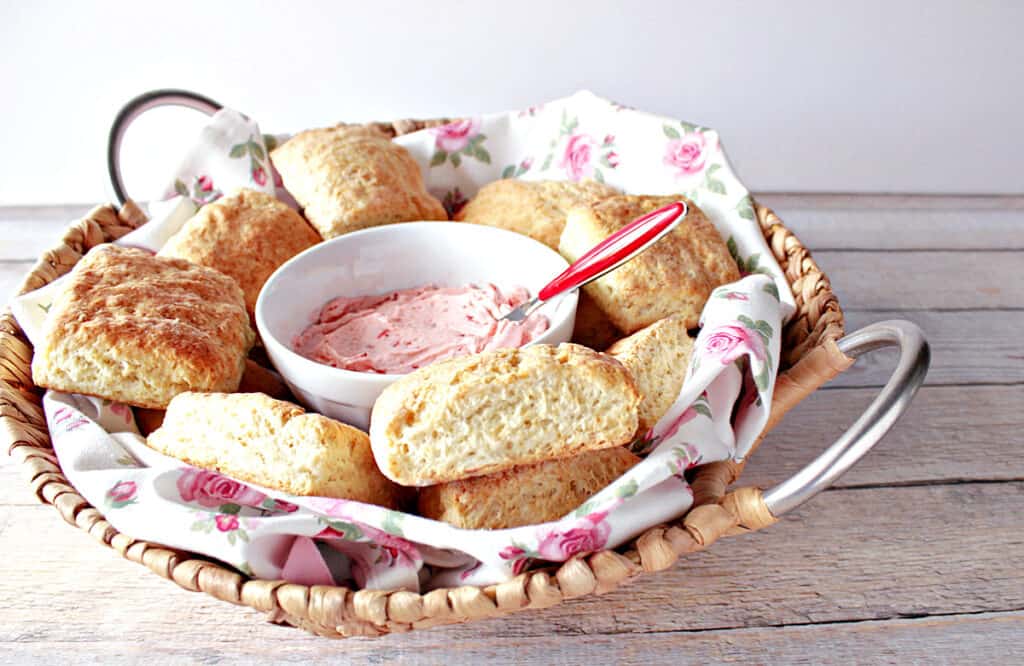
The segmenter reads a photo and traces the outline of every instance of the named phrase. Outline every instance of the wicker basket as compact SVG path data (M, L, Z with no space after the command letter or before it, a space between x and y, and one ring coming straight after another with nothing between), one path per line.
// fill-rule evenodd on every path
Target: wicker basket
M36 495L44 503L51 504L67 522L90 533L97 541L188 590L205 592L219 599L266 612L270 621L289 624L326 637L369 636L460 622L556 605L569 598L609 592L639 575L671 567L681 555L705 549L720 537L760 529L776 521L760 489L748 487L726 492L742 473L743 465L729 461L710 464L697 469L693 480L694 506L684 517L670 524L653 528L626 545L521 574L508 582L482 587L468 586L434 590L425 594L402 591L351 590L344 587L295 585L278 580L251 579L213 560L132 538L119 532L68 483L53 453L41 405L41 390L33 385L30 368L32 348L8 310L0 315L0 434L23 467ZM793 291L797 310L783 332L782 362L766 434L790 408L853 363L836 343L843 335L843 315L827 277L821 272L808 251L771 210L755 204L756 218ZM19 293L36 289L67 273L92 246L117 239L146 221L143 212L130 200L119 209L111 205L97 207L68 230L59 246L44 254L24 280ZM379 125L394 134L407 133L435 123L403 121Z

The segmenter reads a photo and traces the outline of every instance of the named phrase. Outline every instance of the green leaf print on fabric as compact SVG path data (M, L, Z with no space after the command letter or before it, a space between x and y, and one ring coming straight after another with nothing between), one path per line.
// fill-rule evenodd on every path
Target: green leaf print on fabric
M738 202L735 208L740 218L753 221L755 218L755 213L753 205L753 199L748 195L741 198Z
M741 276L745 276L753 274L763 274L771 276L771 270L766 266L761 266L759 262L760 258L760 253L755 253L745 259L740 255L737 244L734 238L731 235L727 241L727 249L740 270Z
M460 167L464 158L474 159L484 164L491 164L491 156L488 150L483 145L487 138L485 134L479 133L480 123L479 119L467 119L436 127L429 130L435 136L435 151L430 162L430 167L437 167L449 162L456 168Z
M401 525L404 520L404 514L396 511L388 510L381 525L383 530L389 533L400 537L404 536L403 530Z

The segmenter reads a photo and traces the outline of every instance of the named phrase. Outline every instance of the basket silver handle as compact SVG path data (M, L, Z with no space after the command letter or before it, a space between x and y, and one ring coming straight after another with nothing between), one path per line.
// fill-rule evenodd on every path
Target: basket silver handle
M907 409L926 375L930 361L930 351L921 329L911 322L900 320L888 320L870 325L846 336L837 342L840 350L849 357L855 358L870 351L894 346L899 348L899 359L893 374L875 399L847 431L816 459L787 480L763 493L764 503L774 516L778 517L799 506L830 486L856 463L882 439Z
M194 109L213 116L223 106L208 97L190 91L177 89L160 89L144 93L134 98L122 107L116 116L109 131L107 147L107 167L114 195L119 205L123 205L129 198L125 191L120 166L120 156L122 139L131 123L148 110L162 106L181 106Z

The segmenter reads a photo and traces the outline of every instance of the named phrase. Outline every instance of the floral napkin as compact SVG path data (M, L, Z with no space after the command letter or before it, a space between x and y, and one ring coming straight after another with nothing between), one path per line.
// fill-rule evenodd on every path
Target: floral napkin
M396 138L419 161L427 186L453 211L485 183L501 178L578 180L592 178L632 193L685 194L700 206L720 231L745 277L715 290L706 307L685 383L672 409L635 444L648 453L642 462L559 521L505 530L463 530L415 515L345 500L292 496L191 467L147 448L128 406L78 395L48 392L43 400L55 452L68 479L116 528L131 536L215 557L250 575L307 584L349 583L363 588L424 590L439 586L495 583L542 561L561 562L575 555L616 546L658 524L684 514L693 500L683 472L699 464L744 456L765 425L778 366L781 324L794 308L788 286L757 228L749 194L733 173L714 130L636 111L583 92L571 97L521 111L473 118ZM222 110L211 119L170 181L165 200L151 205L152 221L117 242L156 251L200 206L242 186L262 190L294 205L269 161L269 150L288 136L263 135L256 123L236 111ZM37 343L58 282L13 301L12 309L29 338Z

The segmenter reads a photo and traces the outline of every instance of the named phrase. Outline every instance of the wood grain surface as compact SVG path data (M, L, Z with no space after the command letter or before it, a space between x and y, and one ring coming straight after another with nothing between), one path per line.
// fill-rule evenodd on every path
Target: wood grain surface
M1024 294L1024 198L776 194L763 197L810 247L833 283L848 314L848 330L885 318L906 318L921 324L933 347L932 371L910 410L877 448L832 488L765 531L723 540L665 572L644 577L622 590L508 618L367 640L330 641L264 622L257 612L186 592L94 543L89 536L64 524L52 508L38 504L9 458L0 466L0 663L306 663L311 662L402 663L1015 663L1024 632L1024 460L1020 453L1024 423ZM861 359L851 370L798 406L768 438L746 469L742 483L768 486L787 477L836 438L870 401L890 371L895 357L881 352ZM65 223L87 206L0 209L0 299L5 300L35 256L58 238Z

